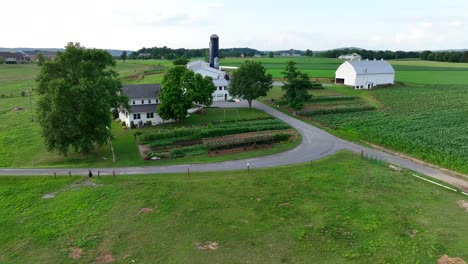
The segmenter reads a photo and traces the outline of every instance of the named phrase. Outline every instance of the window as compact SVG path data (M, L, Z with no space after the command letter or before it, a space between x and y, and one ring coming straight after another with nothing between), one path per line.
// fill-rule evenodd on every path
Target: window
M154 118L154 113L147 113L147 118Z
M151 100L148 100L148 103L151 104Z
M141 100L141 104L144 104L144 100Z
M222 87L218 87L218 90L221 91L222 89Z
M155 100L156 104L159 104L159 99L157 99Z
M140 114L133 114L133 118L134 120L138 120L142 118L141 117Z
M218 94L217 97L224 97L224 95L222 94Z
M132 101L132 104L135 105L135 101Z

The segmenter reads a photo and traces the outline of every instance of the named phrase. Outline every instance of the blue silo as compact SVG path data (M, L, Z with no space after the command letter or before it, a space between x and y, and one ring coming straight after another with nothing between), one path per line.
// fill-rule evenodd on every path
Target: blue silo
M218 69L219 67L219 39L218 35L214 34L210 36L210 48L209 52L210 54L209 59L210 67Z

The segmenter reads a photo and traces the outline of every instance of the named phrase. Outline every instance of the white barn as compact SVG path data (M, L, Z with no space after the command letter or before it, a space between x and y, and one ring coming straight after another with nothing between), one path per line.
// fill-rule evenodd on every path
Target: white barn
M391 64L386 61L382 60L366 60L362 61L347 61L342 64L337 70L335 76L335 84L343 84L349 86L351 86L355 89L371 89L376 86L383 85L387 85L394 84L395 80L395 72Z
M360 55L356 53L354 53L350 54L342 55L338 57L339 59L350 60L360 60L362 59L361 55Z
M224 101L232 99L229 93L229 77L225 71L219 70L215 68L210 67L209 63L199 60L187 63L187 68L198 74L202 75L204 77L208 76L213 79L213 83L217 90L212 94L213 98L213 101Z

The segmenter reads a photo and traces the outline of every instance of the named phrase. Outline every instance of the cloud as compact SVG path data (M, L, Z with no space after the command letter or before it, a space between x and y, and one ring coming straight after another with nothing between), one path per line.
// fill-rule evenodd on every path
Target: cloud
M421 22L420 25L421 27L430 28L434 25L433 24L432 22Z
M448 23L447 26L452 27L460 27L462 25L461 22L457 21L452 21Z

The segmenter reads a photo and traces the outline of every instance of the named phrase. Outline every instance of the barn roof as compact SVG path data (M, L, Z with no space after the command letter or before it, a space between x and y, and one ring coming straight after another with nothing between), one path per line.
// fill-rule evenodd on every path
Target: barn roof
M351 64L351 65L354 69L358 75L369 74L394 74L395 72L391 64L386 61L380 60L362 60L360 61L350 61L344 62Z
M148 98L156 98L159 93L160 93L161 89L161 85L159 84L138 84L134 85L124 85L122 88L122 92L131 99Z

